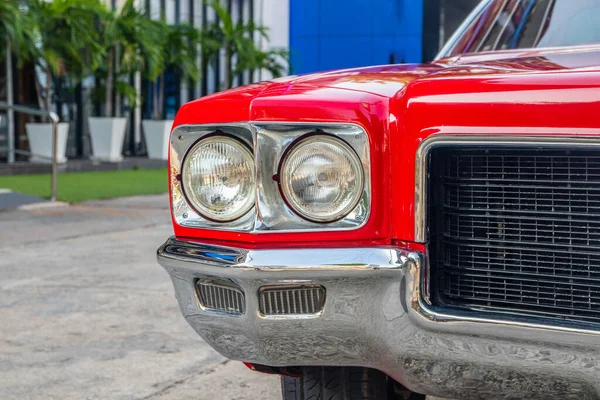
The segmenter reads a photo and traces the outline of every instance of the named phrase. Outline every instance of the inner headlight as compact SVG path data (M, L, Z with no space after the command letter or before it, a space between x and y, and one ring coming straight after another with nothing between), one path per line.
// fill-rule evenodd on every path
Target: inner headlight
M223 222L232 221L246 214L253 206L255 202L254 164L252 153L244 144L232 138L225 136L211 136L197 142L189 151L184 160L182 170L182 184L186 198L192 207L206 219Z
M302 217L308 220L316 222L331 222L343 218L355 208L361 197L363 191L364 175L362 163L353 149L343 140L327 135L313 135L300 140L286 155L282 162L280 170L280 182L283 195L291 208Z

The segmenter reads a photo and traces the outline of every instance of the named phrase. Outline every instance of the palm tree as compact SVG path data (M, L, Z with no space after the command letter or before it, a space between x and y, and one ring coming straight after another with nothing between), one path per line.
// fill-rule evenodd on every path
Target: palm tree
M134 0L127 0L118 13L113 13L106 10L102 12L100 21L101 43L105 56L102 64L96 70L96 75L103 81L104 113L104 117L117 116L120 106L113 107L113 96L115 92L126 97L131 105L137 102L137 93L135 88L125 82L121 77L125 77L132 73L145 70L149 76L157 77L164 61L163 47L164 33L162 27L158 21L153 21L139 9L135 7Z
M286 71L289 65L289 52L285 49L277 48L265 51L257 47L254 39L256 35L268 40L268 31L266 27L257 25L252 22L234 22L231 16L224 7L223 8L218 1L214 0L208 3L210 7L214 9L218 17L218 21L211 24L202 31L202 57L209 62L219 57L221 48L225 49L225 73L223 84L224 88L232 88L233 78L236 74L249 70L258 69L267 69L276 77L282 76Z
M146 70L150 74L157 75L163 61L162 47L163 33L161 25L157 21L153 21L140 9L135 6L134 0L127 0L118 12L113 12L104 7L98 16L97 29L100 33L100 45L104 53L103 61L94 72L97 82L96 89L92 94L92 99L97 106L104 102L104 111L102 116L92 116L88 119L93 157L108 161L119 161L122 156L122 147L127 125L127 118L123 117L120 102L123 95L128 101L129 106L134 106L139 100L137 90L127 82L131 74Z
M19 7L20 6L19 2L4 0L6 1L0 1L0 36L6 41L6 45L10 47L6 49L6 55L11 53L13 44L16 45L23 44L25 27L23 26L24 20L24 16Z
M157 79L149 73L148 78L156 81L154 85L153 108L153 118L157 120L164 118L164 97L165 73L168 69L183 80L188 80L195 84L199 81L200 77L199 69L196 63L196 49L200 41L200 32L191 25L186 24L169 25L162 21L163 29L165 33L163 45L163 52L165 59Z
M5 58L6 80L5 84L6 92L6 97L9 107L14 103L13 93L12 49L14 45L23 45L24 40L23 14L20 12L18 3L10 1L0 1L0 37L4 38L6 42L5 52L4 54ZM10 108L7 112L8 122L8 163L14 163L14 112Z
M164 100L166 77L166 72L169 71L182 79L189 80L195 83L199 80L199 72L196 62L196 48L198 47L200 34L193 26L187 24L169 25L164 21L164 14L159 22L164 33L163 48L162 52L165 56L164 62L156 75L150 71L146 71L146 77L153 82L153 106L152 119L142 121L143 130L148 157L156 159L168 159L168 138L170 134L173 121L165 119Z
M97 0L54 0L50 2L43 0L31 0L27 2L26 13L33 23L30 31L32 38L28 49L23 49L30 54L40 72L35 74L35 80L40 108L46 110L50 110L53 98L52 93L53 82L57 78L65 78L71 86L80 81L102 61L103 50L99 43L99 36L95 27L96 19L102 4Z

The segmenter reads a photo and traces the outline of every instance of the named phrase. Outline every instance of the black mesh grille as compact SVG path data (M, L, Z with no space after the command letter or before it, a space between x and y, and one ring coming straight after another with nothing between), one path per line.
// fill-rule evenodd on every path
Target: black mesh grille
M585 150L443 148L434 150L431 154L428 215L432 302L437 305L509 313L580 322L600 322L600 152Z

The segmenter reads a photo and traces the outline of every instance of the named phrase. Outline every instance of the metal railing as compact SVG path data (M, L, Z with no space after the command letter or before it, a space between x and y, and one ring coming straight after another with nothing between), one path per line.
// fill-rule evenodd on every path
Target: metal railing
M57 175L58 171L57 148L57 130L59 121L59 117L55 112L37 109L30 107L19 105L9 104L5 102L0 102L0 110L11 110L23 113L29 115L47 117L52 121L52 146L51 169L51 201L56 201L57 195ZM16 153L33 154L29 152L17 151L12 145L8 150L12 154ZM10 120L9 119L8 124L14 124L14 121Z

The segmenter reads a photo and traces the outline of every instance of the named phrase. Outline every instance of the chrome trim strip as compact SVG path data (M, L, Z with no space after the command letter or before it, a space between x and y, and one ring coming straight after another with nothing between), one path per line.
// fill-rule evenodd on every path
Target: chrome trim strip
M383 271L399 269L408 258L408 254L418 254L406 250L390 247L368 248L363 247L351 248L267 249L257 250L206 244L181 240L171 237L157 251L159 263L164 266L172 261L176 263L178 267L195 270L202 264L202 276L218 276L213 272L220 272L233 271L234 276L246 271L255 271L261 273L278 272L292 274L301 271L303 276L308 271L306 280L283 280L281 285L297 284L302 285L309 285L310 277L325 271L339 276L338 272L363 274L375 271ZM263 283L260 287L267 285Z
M574 327L578 325L585 327L586 323L573 323L566 326L526 322L522 319L516 320L510 320L506 318L494 318L495 314L491 312L480 313L466 310L450 310L446 308L431 306L423 294L423 270L426 260L423 254L415 253L410 257L410 262L414 264L415 270L411 275L414 289L411 293L410 302L411 306L415 312L412 316L415 322L428 329L456 334L471 335L476 328L478 333L498 338L517 338L524 332L530 334L532 329L536 332L538 338L545 338L548 342L557 341L556 334L561 332L594 336L596 341L600 334L600 330ZM486 314L490 317L482 317ZM499 332L500 328L505 329ZM521 332L520 329L527 329Z
M371 165L369 141L367 132L360 125L349 123L333 123L243 122L236 123L189 125L180 125L173 129L170 140L171 201L174 219L180 226L217 230L259 233L270 233L356 230L360 228L369 220L371 206ZM345 218L329 223L318 223L305 220L290 209L282 198L278 184L273 178L277 173L282 155L295 140L303 135L320 130L344 140L357 154L362 162L364 173L364 184L361 198L358 204ZM177 178L181 173L183 158L189 148L200 138L220 130L243 141L253 149L255 162L256 184L256 205L246 214L239 219L228 223L208 221L198 214L187 203L181 189L181 185Z
M506 147L582 147L593 146L600 147L600 136L593 137L589 136L566 137L515 135L505 135L501 137L494 135L471 135L449 134L431 136L422 141L417 150L415 158L415 200L414 208L415 212L414 229L414 241L420 243L427 243L427 214L426 216L428 175L427 166L429 153L436 147L443 146L476 146L480 145Z

